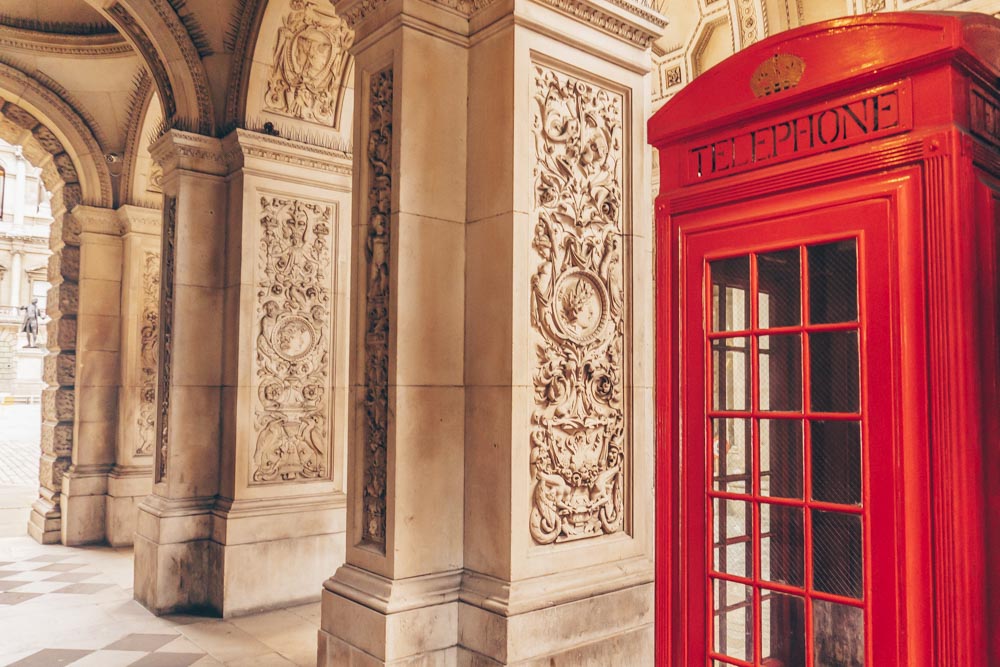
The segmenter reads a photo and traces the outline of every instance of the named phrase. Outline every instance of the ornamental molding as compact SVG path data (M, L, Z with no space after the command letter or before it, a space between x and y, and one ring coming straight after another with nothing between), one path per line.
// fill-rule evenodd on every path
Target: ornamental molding
M531 278L531 322L535 337L536 367L533 380L535 397L531 420L530 455L532 492L529 531L536 544L550 544L622 532L624 524L629 442L626 274L624 269L623 172L623 95L535 63L533 130L535 140L534 191L534 272Z
M312 0L291 0L289 12L285 15L277 32L263 107L265 111L332 128L338 127L344 90L343 85L353 61L348 51L353 44L354 34L345 21L332 12L324 12Z
M120 218L116 210L79 205L72 209L71 214L78 225L81 233L91 233L120 236L123 230Z
M290 139L260 133L238 128L224 139L225 151L225 161L231 170L247 167L250 160L260 160L346 176L353 174L353 159L351 153L333 148L312 145Z
M142 311L139 324L140 359L139 378L139 407L136 422L138 437L134 452L135 456L152 456L154 451L156 424L156 401L159 327L158 326L160 291L160 253L147 250L143 256L142 289Z
M123 205L117 210L123 234L136 233L160 236L163 217L162 210L131 205Z
M349 28L353 29L377 11L384 5L388 4L389 0L360 0L345 8L341 15ZM423 0L429 4L436 5L458 14L467 19L479 11L493 4L497 0Z
M172 364L173 320L176 246L177 200L172 196L164 196L162 253L160 279L160 316L159 325L157 390L156 443L154 473L154 482L165 481L168 471L169 417Z
M212 132L214 123L214 114L209 84L199 52L192 40L191 33L182 20L178 13L167 0L146 0L151 5L169 32L174 42L179 48L190 75L195 94L198 111L198 129L203 133L208 134Z
M364 325L363 467L362 482L362 539L385 550L387 510L386 505L389 413L388 378L389 369L390 295L390 224L392 186L393 70L389 68L373 74L370 79L367 153L368 171L368 204L364 262L365 292L363 301Z
M209 174L224 175L228 174L228 165L222 140L212 137L174 129L170 129L150 146L150 154L153 160L160 165L165 175L179 169Z
M176 118L177 108L171 82L165 65L161 59L157 50L145 32L128 10L120 3L116 3L106 9L109 16L113 17L119 29L127 35L135 44L151 74L156 82L157 87L164 110L164 116L167 121Z
M250 485L329 478L331 455L330 431L332 282L330 269L337 264L332 241L334 208L331 204L308 202L281 196L261 195L259 215L260 233L257 255L256 319L258 323L254 359L257 390L254 402L254 424L256 440L251 463Z
M47 33L16 27L0 25L0 47L40 53L88 58L101 58L121 56L134 56L135 52L127 41L117 32L107 34L87 35L68 35Z

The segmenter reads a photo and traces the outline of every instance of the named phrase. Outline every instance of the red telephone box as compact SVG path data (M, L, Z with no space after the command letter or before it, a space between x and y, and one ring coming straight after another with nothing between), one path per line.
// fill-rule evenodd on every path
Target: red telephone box
M1000 340L1000 22L982 14L873 14L805 26L754 45L694 80L649 121L650 140L659 151L661 187L657 203L658 508L657 664L674 666L853 667L1000 665Z

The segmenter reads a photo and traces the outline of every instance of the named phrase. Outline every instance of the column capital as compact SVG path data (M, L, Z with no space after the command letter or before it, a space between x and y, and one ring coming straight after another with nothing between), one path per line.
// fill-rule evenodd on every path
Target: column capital
M329 0L347 24L358 33L357 45L396 15L403 14L425 20L429 19L428 8L435 7L444 11L435 22L461 35L469 35L509 14L531 17L536 14L535 6L550 9L641 49L648 49L662 33L668 22L666 18L649 6L649 0Z
M117 209L117 214L121 227L121 233L125 235L135 233L156 236L160 235L162 220L162 210L130 205L124 205Z
M90 233L117 236L121 235L121 224L115 210L81 205L76 205L70 213L74 221L79 227L80 233Z
M169 175L178 170L223 176L229 172L225 154L221 140L214 137L172 129L166 132L150 146L151 157L162 167L164 174L164 186L168 187Z
M225 137L222 141L226 161L232 171L243 169L265 174L270 173L285 178L291 178L329 187L331 179L343 181L344 187L349 187L353 169L352 165L353 157L347 146L321 146L319 141L309 144L294 139L237 129ZM320 137L309 137L310 141Z

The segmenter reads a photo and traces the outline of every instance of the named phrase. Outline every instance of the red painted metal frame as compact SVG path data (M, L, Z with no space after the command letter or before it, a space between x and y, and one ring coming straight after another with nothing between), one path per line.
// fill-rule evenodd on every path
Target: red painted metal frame
M705 665L708 630L706 469L712 459L703 451L707 424L703 316L705 258L801 244L823 236L815 221L839 207L882 205L881 223L850 218L826 229L828 239L856 231L866 243L864 280L883 275L885 289L865 283L863 363L869 385L862 385L869 428L887 433L886 460L868 468L888 472L867 486L864 541L875 552L865 570L865 597L873 640L867 664L882 667L898 665L1000 665L1000 413L1000 353L997 346L1000 318L1000 126L1000 115L1000 22L980 15L884 14L844 19L802 28L756 44L700 77L668 103L649 123L650 139L660 153L661 189L657 202L657 665L676 667ZM875 89L909 91L913 124L892 135L759 165L704 180L687 170L690 147L725 139L763 124ZM757 100L745 85L755 67L778 52L795 54L807 64L798 87ZM884 243L873 253L873 238L884 233Z

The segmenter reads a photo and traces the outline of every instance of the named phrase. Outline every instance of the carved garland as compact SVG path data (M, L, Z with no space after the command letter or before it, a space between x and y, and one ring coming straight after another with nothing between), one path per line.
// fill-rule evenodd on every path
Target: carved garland
M389 279L393 72L389 68L372 75L370 91L370 115L368 145L369 179L369 202L366 245L365 352L363 492L363 519L362 536L364 540L385 547L386 533L387 435L388 425L389 305L390 295Z
M257 316L259 324L255 358L258 389L254 415L257 438L253 458L252 483L261 483L326 478L329 458L328 398L330 351L330 323L331 291L329 270L335 263L329 240L333 210L331 206L304 202L287 198L261 196L260 226L262 231L258 249Z
M536 163L533 172L537 222L532 246L536 252L535 270L531 280L531 324L537 335L530 460L533 482L529 532L537 543L548 544L614 533L623 529L626 474L627 423L625 391L627 386L625 273L623 263L623 96L541 65L534 65L536 107L533 118Z
M174 304L174 286L177 202L175 197L165 195L163 214L163 232L160 280L160 297L159 366L157 400L158 404L157 425L156 482L165 480L168 471L169 395L171 377L173 312Z
M135 456L148 456L153 454L153 445L156 426L156 378L158 355L160 279L160 254L156 252L146 252L144 256L143 281L143 309L140 324L140 392L139 414L137 420L139 438L135 451Z
M282 27L278 30L264 104L264 110L330 127L336 127L343 90L341 85L351 64L349 49L353 43L354 33L342 19L333 14L320 11L315 3L305 0L292 0L290 12L284 17Z

